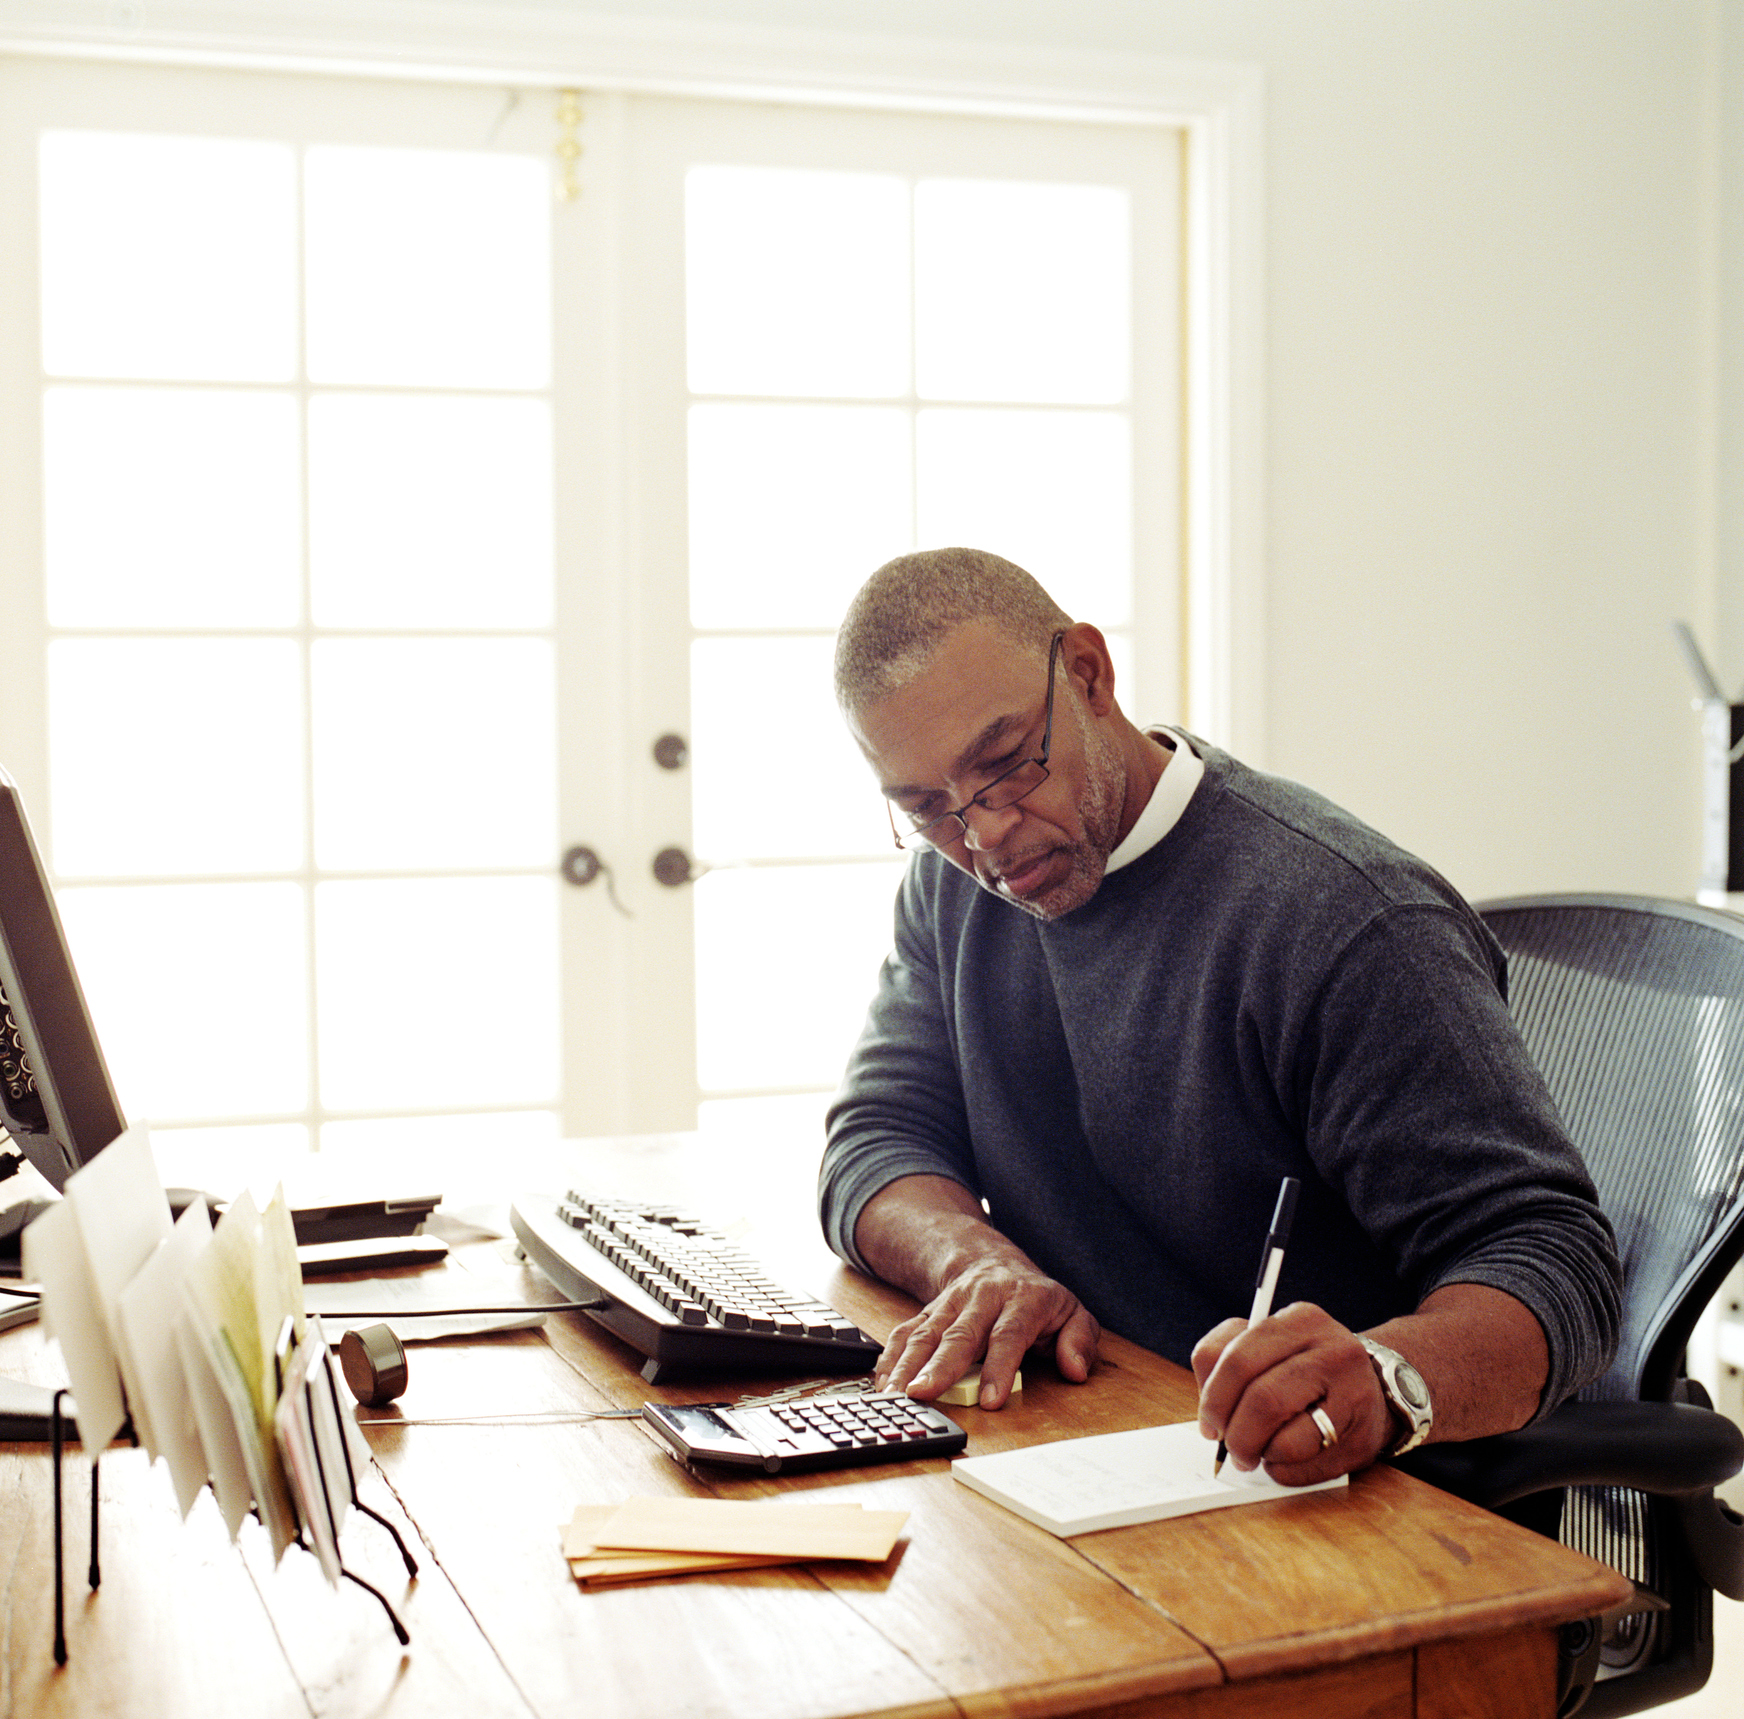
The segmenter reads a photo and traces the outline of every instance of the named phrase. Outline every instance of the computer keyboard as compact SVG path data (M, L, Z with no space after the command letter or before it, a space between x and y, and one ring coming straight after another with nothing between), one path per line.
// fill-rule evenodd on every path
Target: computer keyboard
M882 1346L830 1306L771 1281L755 1259L717 1230L675 1207L598 1197L573 1190L561 1198L525 1195L511 1205L511 1223L525 1255L571 1300L594 1303L588 1315L647 1357L641 1373L651 1384L696 1375L851 1374L869 1372Z

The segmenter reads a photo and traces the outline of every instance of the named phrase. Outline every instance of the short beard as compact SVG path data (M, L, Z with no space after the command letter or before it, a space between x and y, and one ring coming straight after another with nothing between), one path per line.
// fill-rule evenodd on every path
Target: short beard
M1086 773L1085 786L1079 809L1084 836L1070 848L1070 869L1064 880L1040 897L1027 900L1004 894L1000 898L1041 920L1055 920L1086 904L1098 890L1105 875L1108 858L1118 844L1120 821L1124 810L1126 773L1117 745L1103 731L1093 726L1082 706L1074 699L1071 706L1083 741Z

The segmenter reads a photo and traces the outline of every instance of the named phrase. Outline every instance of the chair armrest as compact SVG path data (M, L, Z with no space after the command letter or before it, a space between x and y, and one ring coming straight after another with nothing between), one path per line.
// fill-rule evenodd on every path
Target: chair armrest
M1426 1446L1398 1461L1399 1468L1491 1510L1538 1492L1575 1485L1618 1485L1657 1495L1680 1496L1707 1492L1744 1468L1744 1433L1722 1414L1686 1403L1629 1402L1567 1403L1539 1422L1517 1431L1465 1442Z

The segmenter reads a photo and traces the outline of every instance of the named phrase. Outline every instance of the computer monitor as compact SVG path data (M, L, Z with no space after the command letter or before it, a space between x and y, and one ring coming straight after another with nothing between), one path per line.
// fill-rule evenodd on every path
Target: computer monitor
M0 1171L8 1178L29 1161L55 1190L62 1190L69 1175L109 1145L126 1125L94 1030L17 784L0 768L0 1127L9 1142L0 1148ZM0 1439L45 1440L52 1435L52 1391L0 1375ZM45 1204L28 1197L0 1209L0 1278L18 1273L21 1230ZM0 1325L35 1315L31 1297L10 1290L0 1297Z
M22 1167L19 1153L58 1191L69 1175L119 1137L126 1124L103 1057L17 784L0 768L0 1124L12 1144L0 1150L8 1172Z

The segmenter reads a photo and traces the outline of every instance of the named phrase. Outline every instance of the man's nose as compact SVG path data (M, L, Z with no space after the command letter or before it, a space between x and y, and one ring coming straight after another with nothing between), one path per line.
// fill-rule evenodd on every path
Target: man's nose
M975 851L993 851L1023 816L1021 806L1015 803L997 810L992 810L970 801L960 814L965 826L964 845Z

